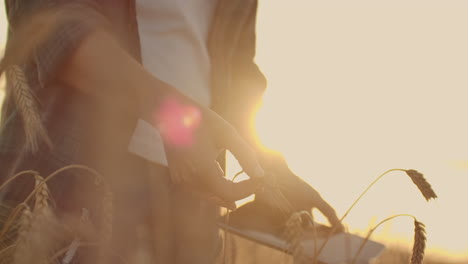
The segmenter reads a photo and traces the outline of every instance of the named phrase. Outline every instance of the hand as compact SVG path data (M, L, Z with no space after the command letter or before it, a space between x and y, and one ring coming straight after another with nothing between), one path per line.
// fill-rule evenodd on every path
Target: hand
M338 217L334 209L311 185L295 174L291 170L288 166L283 156L280 153L264 150L258 151L262 164L270 177L269 181L273 183L280 190L283 197L287 200L287 204L291 205L290 212L306 211L311 212L312 208L317 208L326 218L336 233L343 232L345 229ZM278 206L278 201L274 202L269 192L257 192L254 202L258 202L269 207L269 211L273 214L280 215L277 211L279 210ZM280 224L287 220L287 216L284 216L276 220Z
M163 138L171 178L174 183L188 185L197 191L211 196L211 201L216 201L226 207L233 207L234 201L247 197L256 191L260 187L264 173L256 158L256 154L246 142L242 139L234 128L213 111L190 102L183 103L177 98L168 97L162 102L155 116L157 126ZM221 149L227 149L232 152L245 172L252 178L236 184L224 178L224 173L216 160Z

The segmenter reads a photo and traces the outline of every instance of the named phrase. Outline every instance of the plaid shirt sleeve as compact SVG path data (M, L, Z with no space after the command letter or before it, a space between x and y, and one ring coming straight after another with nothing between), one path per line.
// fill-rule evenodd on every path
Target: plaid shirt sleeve
M36 74L35 78L39 83L40 88L46 86L56 75L65 61L72 55L74 51L85 37L95 29L98 23L104 25L106 21L100 10L99 6L95 0L33 0L29 1L19 0L5 0L6 5L7 15L9 26L9 42L5 54L8 55L8 46L13 47L22 43L28 43L28 35L17 31L30 32L44 32L40 27L48 27L52 29L42 38L37 43L29 44L31 50L21 51L28 54L27 56L21 55L17 57L25 57L26 62L21 64L35 64L35 67L25 67L35 69L36 73L26 72L27 75ZM23 39L14 36L23 36ZM35 83L30 86L35 87ZM46 16L54 16L53 18Z

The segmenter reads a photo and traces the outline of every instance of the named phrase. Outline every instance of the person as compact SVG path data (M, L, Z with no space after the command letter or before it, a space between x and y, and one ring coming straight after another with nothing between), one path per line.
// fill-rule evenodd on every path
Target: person
M62 1L56 0L37 0L31 1L5 0L10 33L1 66L7 75L7 90L2 112L2 129L0 139L1 182L22 170L34 170L45 177L57 169L73 164L82 164L99 172L112 189L113 207L112 250L108 262L117 255L128 261L138 252L142 235L151 246L153 263L214 263L222 249L217 222L220 207L235 208L234 202L265 188L271 156L258 142L254 129L254 116L267 82L254 60L255 51L257 0L205 0L190 1L172 0L117 0L109 1L87 0ZM47 182L57 217L61 220L79 216L84 207L98 230L102 209L96 204L101 195L88 182L85 171L71 169ZM2 191L2 203L20 203L31 191L33 183L28 178L20 178ZM234 183L224 177L223 150L230 150L250 179ZM92 251L84 250L74 256L74 263L94 263Z

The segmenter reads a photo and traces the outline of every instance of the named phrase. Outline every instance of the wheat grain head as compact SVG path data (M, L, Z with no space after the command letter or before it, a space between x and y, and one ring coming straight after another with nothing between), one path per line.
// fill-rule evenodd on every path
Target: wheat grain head
M303 211L293 213L290 217L286 222L285 226L284 235L283 235L286 241L290 247L289 251L292 253L294 259L294 263L305 263L306 257L304 253L304 249L301 243L301 239L306 227L308 226L310 217L304 217L304 213L310 215L310 213Z
M7 84L11 90L16 105L23 122L24 130L25 133L26 149L35 152L38 150L39 143L42 139L48 146L52 145L45 128L42 122L36 100L22 68L18 65L14 65L6 68Z
M415 229L414 242L411 260L411 264L422 264L423 262L426 244L426 236L425 225L421 222L420 222L415 219L414 222Z
M28 212L27 210L23 211L24 224L21 225L29 228L22 228L28 232L22 231L18 237L18 245L15 251L14 264L45 263L49 263L48 261L49 257L53 254L63 240L64 235L63 231L56 218L50 205L50 194L46 181L39 174L35 174L35 188L33 192L34 196L34 206L29 216L27 218L24 212ZM30 225L26 225L29 221ZM20 246L22 244L25 246Z
M24 252L28 252L30 249L30 245L28 240L28 236L31 230L32 222L32 212L29 206L25 204L22 204L23 209L20 218L20 222L17 239L15 245L15 249L13 255L13 264L27 264L28 262L27 254L24 254Z
M415 184L422 194L427 201L437 198L437 196L432 187L427 181L423 175L423 174L415 170L411 169L405 171L408 176L410 177L414 184Z

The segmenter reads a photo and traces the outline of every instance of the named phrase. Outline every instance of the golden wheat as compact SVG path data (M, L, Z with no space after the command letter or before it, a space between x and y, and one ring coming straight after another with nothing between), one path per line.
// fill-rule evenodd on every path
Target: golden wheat
M6 69L7 83L12 92L15 103L23 122L26 144L26 149L35 152L38 150L40 141L41 140L49 146L52 145L41 119L38 109L37 103L23 70L20 66L14 65Z
M425 197L428 202L431 198L435 199L437 196L430 185L423 176L423 175L415 170L410 169L410 170L395 168L396 169L391 169L383 173L374 180L360 195L347 210L341 218L339 222L342 222L355 206L369 190L371 188L383 177L389 173L395 171L402 171L406 173L413 181L421 192ZM336 225L329 233L326 240L321 246L318 251L317 256L321 254L337 227Z
M78 169L85 170L93 176L95 184L103 187L103 194L102 207L103 213L99 243L79 242L80 246L100 246L103 257L111 252L110 246L110 242L112 235L113 221L113 196L110 188L104 181L103 177L96 171L88 167L80 165L70 165L59 169L48 176L45 179L34 171L23 171L13 176L0 186L0 189L15 179L23 175L33 175L35 180L35 188L23 202L12 211L3 227L1 237L8 231L13 228L12 224L21 215L20 222L24 222L21 229L21 236L17 236L17 242L22 241L27 241L27 243L21 242L15 249L13 254L15 259L14 263L53 263L68 250L69 246L63 248L63 243L70 243L75 237L72 233L76 235L85 235L84 238L91 238L91 236L86 236L86 230L81 230L88 227L85 219L81 219L83 223L83 228L77 231L82 231L82 234L74 232L67 232L71 230L57 220L50 204L51 198L47 182L64 171L74 169ZM34 198L34 206L32 210L23 208ZM10 250L11 246L7 246L0 251ZM104 261L105 257L100 259Z
M22 209L23 207L22 213L20 219L20 225L18 230L18 234L15 246L13 257L13 263L18 264L27 263L26 255L23 253L29 250L29 245L28 236L30 232L32 224L32 213L30 208L27 204L22 204Z
M369 231L365 239L361 244L356 254L353 259L352 264L355 264L359 257L365 245L368 241L377 228L383 224L389 221L399 217L409 217L413 218L415 227L414 243L411 261L411 264L422 264L424 256L426 242L426 238L425 225L421 222L419 222L415 216L408 214L397 214L399 215L394 215L387 218L383 220L371 229Z
M415 170L411 169L410 170L406 170L406 174L410 177L414 184L415 184L422 194L427 201L437 198L437 196L432 187L430 183L429 184L423 175L423 174Z
M414 242L411 260L411 264L422 264L423 262L426 244L426 236L425 225L415 219L414 220L415 231L414 238Z
M49 175L44 181L47 181L67 170L83 170L91 174L94 178L94 183L103 187L102 213L101 232L99 233L100 239L99 244L100 250L97 263L106 263L108 256L111 251L110 246L110 242L112 238L113 224L113 195L109 185L104 181L104 177L100 173L93 169L86 166L80 165L70 165L59 169Z
M301 212L296 212L292 214L286 222L283 236L290 247L289 251L293 255L294 263L303 263L308 259L304 253L304 249L301 243L302 238L305 230L313 224L313 220L312 216L309 212L305 211L299 211Z
M29 263L35 262L38 263L48 263L48 259L58 246L61 241L62 231L54 214L50 205L50 191L43 177L38 174L35 177L36 183L34 199L34 206L32 212L32 223L29 235L28 234L29 246L27 252L19 252L29 259Z
M12 210L8 207L9 214L7 218L6 216L6 221L3 222L2 228L0 232L0 238L4 238L16 218L17 217L19 217L24 208L22 207L27 204L26 203L22 203L17 206ZM18 173L14 175L0 185L0 191L4 188L9 184L18 178L22 176L31 176L35 177L38 173L37 171L31 170L27 170Z

